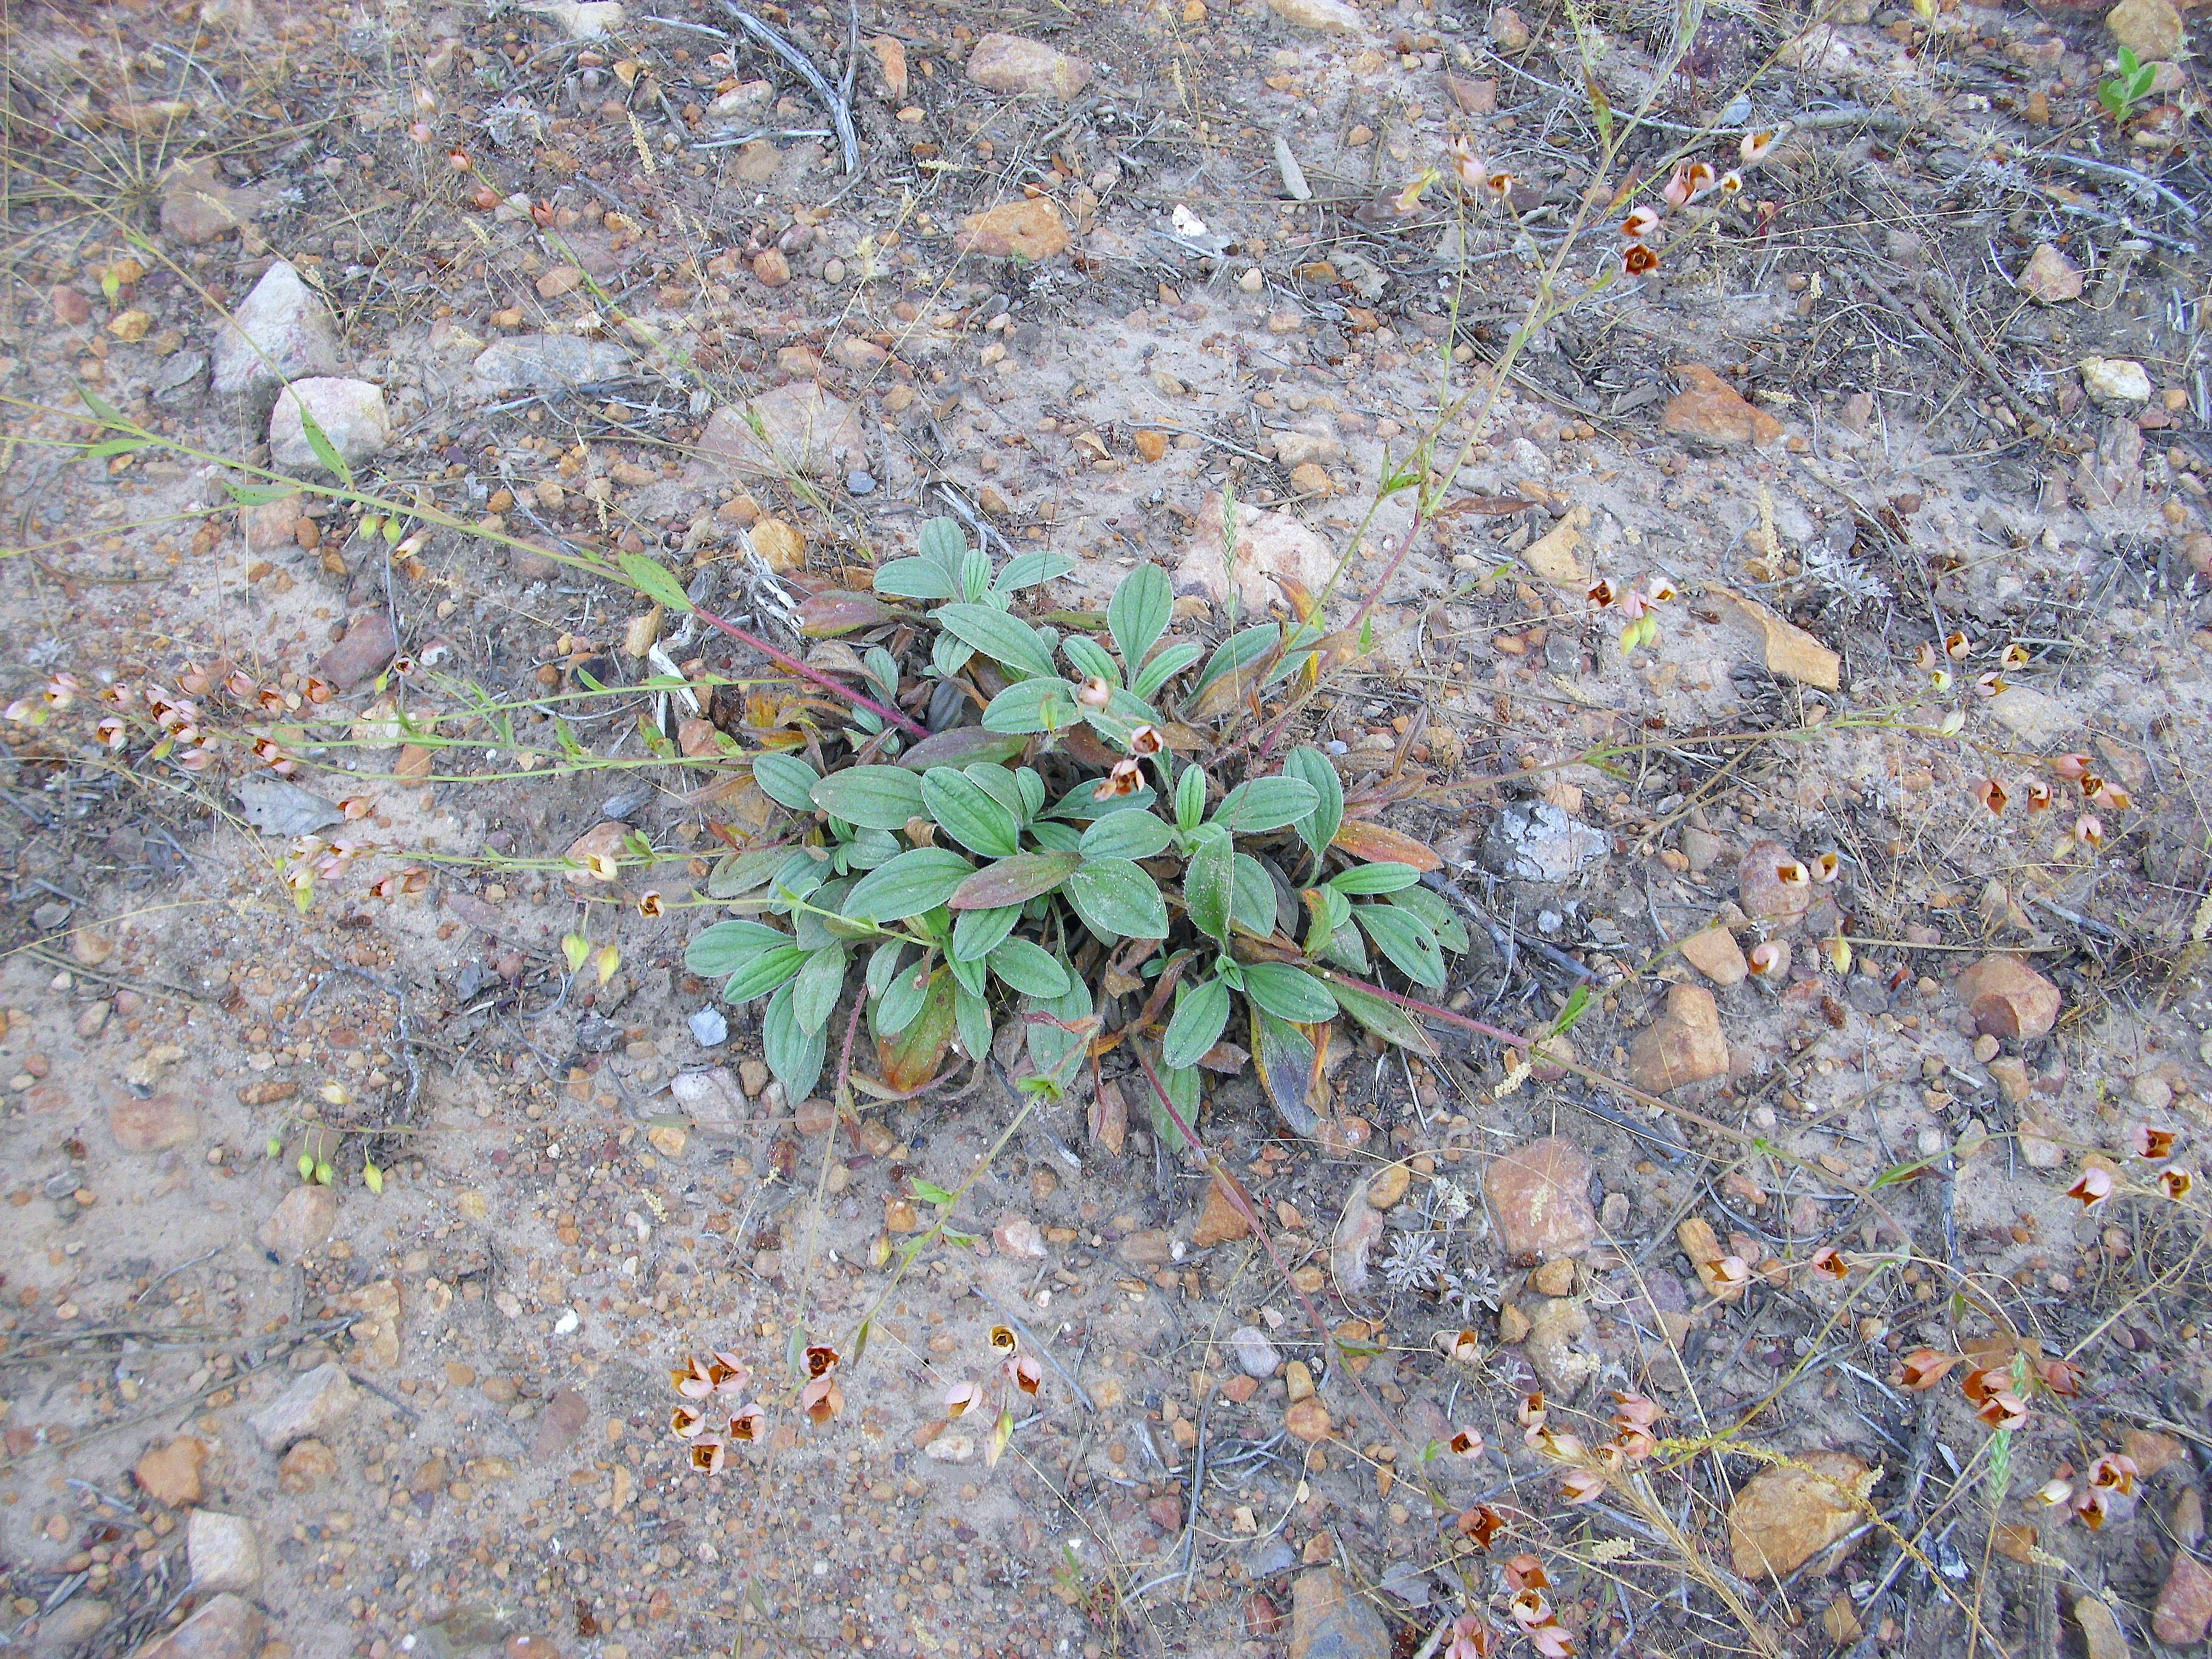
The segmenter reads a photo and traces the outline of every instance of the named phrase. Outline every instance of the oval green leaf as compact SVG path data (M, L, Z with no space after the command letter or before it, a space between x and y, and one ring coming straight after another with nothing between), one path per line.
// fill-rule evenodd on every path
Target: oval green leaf
M963 879L949 900L955 911L985 910L1019 905L1031 898L1053 890L1070 878L1084 862L1079 854L1066 852L1019 854L996 861Z

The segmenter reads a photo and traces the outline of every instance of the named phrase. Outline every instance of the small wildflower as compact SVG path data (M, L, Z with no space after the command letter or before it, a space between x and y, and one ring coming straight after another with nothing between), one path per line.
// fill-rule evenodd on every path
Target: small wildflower
M2178 1132L2172 1129L2154 1127L2146 1125L2136 1125L2132 1132L2131 1145L2136 1156L2150 1161L2161 1161L2172 1156L2178 1139Z
M1960 1361L1960 1355L1942 1353L1931 1348L1923 1347L1904 1355L1899 1361L1901 1385L1910 1390L1923 1391L1935 1386Z
M1607 1484L1602 1477L1586 1470L1572 1468L1563 1477L1561 1492L1563 1499L1568 1504L1579 1505L1594 1502L1605 1492Z
M2112 1176L2107 1170L2098 1165L2087 1168L2074 1185L2068 1189L2068 1195L2081 1202L2085 1211L2093 1209L2110 1198L2114 1189Z
M1810 1265L1814 1271L1835 1280L1841 1281L1848 1276L1849 1267L1838 1250L1832 1247L1824 1247L1815 1252L1810 1260Z
M1479 1548L1486 1551L1497 1536L1505 1529L1506 1522L1498 1512L1486 1505L1480 1505L1460 1513L1455 1521L1456 1528Z
M1744 167L1754 166L1764 160L1778 139L1779 131L1770 130L1744 133L1739 144L1739 159Z
M1993 1393L1984 1401L1977 1414L1993 1429L2013 1431L2024 1427L2027 1420L2028 1408L2024 1400L2008 1389L1999 1389Z
M2168 1198L2177 1202L2185 1200L2193 1187L2193 1176L2189 1170L2170 1167L2160 1174L2160 1186Z

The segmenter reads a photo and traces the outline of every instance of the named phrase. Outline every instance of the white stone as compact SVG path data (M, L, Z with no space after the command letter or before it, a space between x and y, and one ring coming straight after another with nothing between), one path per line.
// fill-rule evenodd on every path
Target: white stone
M1364 22L1357 8L1341 0L1269 0L1270 8L1284 21L1297 27L1327 33L1357 33L1362 31Z
M352 1412L358 1393L343 1365L328 1361L300 1376L285 1392L252 1417L252 1425L264 1444L272 1452L281 1453L300 1440L311 1437L324 1439Z
M526 8L555 23L568 39L579 40L601 38L621 28L626 21L626 9L619 0L551 0L548 3Z
M263 1576L263 1560L258 1541L251 1522L241 1516L202 1509L193 1510L188 1521L188 1562L194 1588L205 1595L229 1591L250 1597L258 1593Z
M629 373L631 357L628 350L615 342L566 335L521 335L495 342L478 355L471 366L474 377L486 387L499 391L562 391L622 378Z
M389 441L390 422L381 387L363 380L334 377L299 380L283 388L271 411L269 431L271 458L279 467L316 470L323 465L306 437L302 410L313 418L336 453L349 465L356 465L380 453Z
M289 261L274 262L216 334L212 350L212 387L219 395L241 395L301 378L334 375L340 367L338 339L328 307Z
M2132 360L2092 357L2083 360L2079 367L2086 392L2098 404L2143 403L2150 398L2153 388L2148 374L2140 362Z

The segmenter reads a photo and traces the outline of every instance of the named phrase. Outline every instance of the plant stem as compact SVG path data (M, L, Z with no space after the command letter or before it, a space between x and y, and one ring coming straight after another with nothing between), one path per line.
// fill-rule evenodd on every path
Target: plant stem
M926 727L906 714L854 690L848 689L746 630L711 612L695 607L694 614L725 635L762 653L784 669L889 721L917 738L925 738L930 734Z

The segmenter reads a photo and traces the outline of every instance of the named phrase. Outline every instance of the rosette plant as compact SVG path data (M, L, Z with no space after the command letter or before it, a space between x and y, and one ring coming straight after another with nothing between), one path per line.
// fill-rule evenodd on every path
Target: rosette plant
M955 688L981 720L933 734L892 757L879 721L848 763L825 770L791 752L752 756L754 782L791 817L782 844L735 853L713 875L709 892L742 914L711 924L690 944L686 963L739 1005L764 998L764 1058L794 1101L819 1082L841 1006L851 1030L865 1018L888 1090L909 1092L938 1074L951 1046L981 1060L1002 1018L1021 1018L1028 1060L1017 1086L1056 1094L1094 1048L1102 994L1148 993L1126 1031L1156 1044L1164 1085L1180 1110L1195 1111L1198 1063L1223 1041L1241 1000L1262 1068L1311 1067L1315 1030L1342 1012L1389 1040L1425 1050L1427 1036L1403 1007L1340 973L1372 974L1371 950L1419 988L1443 988L1446 952L1467 948L1464 927L1409 863L1356 861L1337 844L1346 811L1342 785L1328 757L1310 747L1290 752L1279 772L1222 783L1193 757L1207 738L1164 714L1162 702L1206 653L1195 641L1170 638L1175 600L1164 571L1141 565L1121 584L1105 616L1107 644L1017 617L1011 595L1073 568L1057 554L1023 554L997 573L949 518L926 526L919 555L887 563L875 576L878 599L922 602L934 636L919 676ZM1178 706L1186 709L1226 675L1263 687L1297 672L1316 633L1266 624L1237 633L1215 650ZM865 674L880 692L898 693L890 653L871 649Z

